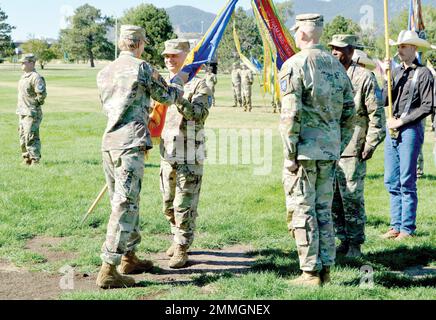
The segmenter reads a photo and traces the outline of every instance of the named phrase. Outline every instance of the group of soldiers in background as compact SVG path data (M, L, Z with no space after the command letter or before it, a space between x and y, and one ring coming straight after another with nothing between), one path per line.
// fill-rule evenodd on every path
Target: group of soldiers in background
M238 107L244 108L244 112L252 112L252 86L254 81L254 77L252 71L244 64L241 65L238 61L232 64L232 70L231 75L233 91L234 99L234 103L233 107Z
M365 238L364 182L366 174L366 164L386 135L385 101L373 73L368 68L364 53L357 51L358 44L356 35L335 35L330 43L331 54L319 44L323 29L323 17L318 14L297 15L294 31L297 45L301 51L285 62L280 72L281 108L280 130L284 149L283 181L288 219L288 228L296 241L302 273L292 284L319 285L330 282L330 268L334 265L336 254L344 254L349 257L359 257ZM214 94L217 77L208 67L205 79L195 77L189 82L181 70L190 49L189 41L179 39L166 41L163 54L169 75L166 80L150 64L140 59L147 39L143 28L123 24L120 34L119 45L121 52L119 57L99 72L97 83L104 112L108 120L102 143L103 165L112 209L101 254L102 264L96 284L103 288L133 286L135 282L133 278L122 275L148 271L153 267L152 261L139 259L135 252L141 240L139 225L139 205L145 157L152 145L148 125L153 100L169 106L160 144L161 165L160 172L160 186L163 202L163 213L169 222L173 240L167 251L170 268L181 268L187 265L189 248L193 242L205 157L205 136L200 136L211 107L215 104ZM42 117L41 107L47 94L45 81L34 69L36 57L30 54L23 57L22 61L24 74L19 83L18 110L22 156L26 165L40 163L39 127ZM239 106L250 112L253 76L247 66L233 63L232 80L235 107ZM193 124L196 138L193 153L188 152L190 143L188 132ZM393 236L391 230L383 237L400 239L403 231ZM400 124L387 121L391 129ZM342 241L336 248L335 237Z
M422 120L433 112L434 105L434 80L428 68L421 65L416 59L417 48L421 46L431 47L413 31L402 31L396 43L401 61L400 67L393 70L393 118L385 119L384 107L387 103L387 86L381 91L373 73L366 69L368 59L356 50L358 38L354 35L335 35L330 43L331 54L318 44L323 32L323 17L318 14L305 14L296 16L295 41L301 51L286 61L279 74L282 103L280 128L284 149L283 181L288 215L288 228L295 239L300 261L301 276L290 283L301 285L317 286L331 282L330 268L335 262L336 254L344 254L349 257L359 257L365 237L364 181L366 174L366 161L370 159L377 147L386 137L385 154L385 185L391 197L391 217L390 228L381 238L402 241L413 236L416 229L417 192L416 187L416 170L418 154L422 146L424 131ZM336 248L335 236L342 241ZM387 60L385 70L389 69L391 62Z

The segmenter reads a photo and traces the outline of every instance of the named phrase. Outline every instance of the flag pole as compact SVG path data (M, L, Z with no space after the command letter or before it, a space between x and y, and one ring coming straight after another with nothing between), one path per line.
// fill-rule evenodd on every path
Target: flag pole
M391 57L390 56L389 34L388 23L389 23L388 18L388 0L384 0L384 13L385 35L385 41L386 57L385 59L390 62ZM388 119L391 119L393 115L392 112L392 86L391 69L391 65L389 65L389 67L386 71L387 75L388 93L388 107L387 111ZM394 130L390 129L389 130L391 137L396 135L395 134Z
M102 198L107 191L108 190L108 186L106 183L105 185L91 206L88 210L84 217L82 219L80 225L84 225L83 224L88 217L94 210L95 208Z

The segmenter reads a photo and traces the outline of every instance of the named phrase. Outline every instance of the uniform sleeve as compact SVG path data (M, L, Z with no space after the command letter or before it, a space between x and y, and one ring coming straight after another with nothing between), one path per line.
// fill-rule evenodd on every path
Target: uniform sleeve
M404 124L410 123L416 121L420 121L432 113L434 104L434 78L430 71L426 68L422 68L420 72L422 72L419 77L417 84L420 102L420 106L417 108L411 109L408 115L402 119Z
M355 104L354 100L353 87L350 79L346 76L343 96L344 100L342 113L340 121L341 131L341 155L351 140L354 132L354 117L356 112L355 109Z
M37 77L36 76L33 84L36 95L35 101L36 100L37 101L39 105L43 105L47 96L46 87L46 83L44 78L40 76Z
M364 83L365 103L369 119L368 130L366 137L366 144L372 148L376 148L384 139L386 135L385 125L386 123L383 99L382 94L374 74L371 73L370 75Z
M143 63L140 68L139 77L138 81L145 86L149 92L152 99L158 102L166 105L170 105L176 103L183 95L183 91L180 83L168 85L164 78L159 74L159 72L149 65L145 63Z
M207 86L205 81L201 80L197 87L192 96L187 99L183 99L182 104L178 108L179 111L187 121L204 122L209 114L209 110L211 106L211 91Z
M297 157L297 145L299 138L301 127L301 115L303 104L302 100L303 88L301 70L295 66L289 65L284 65L279 75L280 83L282 106L279 129L282 138L284 150L284 157L288 160L295 160Z

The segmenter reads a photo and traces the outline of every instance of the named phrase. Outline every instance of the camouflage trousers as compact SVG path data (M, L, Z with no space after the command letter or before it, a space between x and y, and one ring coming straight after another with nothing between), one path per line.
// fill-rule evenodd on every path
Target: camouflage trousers
M363 244L365 240L365 227L366 219L364 199L364 182L366 174L366 162L356 157L349 157L345 158L341 158L337 165L335 182L336 182L334 198L332 208L333 218L337 237L342 241L355 245Z
M161 161L160 180L160 187L163 198L163 212L171 227L171 232L174 238L174 242L180 245L185 245L190 246L194 240L195 222L198 215L197 210L198 206L203 174L203 165L179 164L172 164L166 161Z
M335 236L331 212L331 208L333 196L333 189L336 161L312 160L302 160L298 162L300 167L297 172L291 172L284 167L283 174L283 183L286 197L287 217L288 229L296 241L300 264L300 269L304 271L320 271L323 266L332 266L335 261Z
M233 84L233 88L234 102L234 106L236 107L240 106L241 107L243 106L242 97L241 89L241 85L240 83L238 84Z
M420 151L418 156L417 165L417 174L418 176L422 176L424 173L424 159L423 150L424 142L421 146ZM425 118L422 120L422 124L424 129L424 133L425 133L426 125L426 118Z
M42 113L38 113L37 115L33 116L29 116L19 115L19 134L20 144L22 156L25 159L31 159L39 161L41 157L41 147L40 136L39 131L42 120Z
M211 87L210 86L211 93L212 91L211 99L212 97L212 104L213 108L215 105L215 101L216 103L215 98L215 86Z
M273 113L277 113L277 109L280 114L281 112L281 103L282 102L278 101L277 102L273 100L272 103L272 105Z
M252 86L242 86L242 101L244 108L245 112L247 110L250 110L251 112L252 106Z
M112 210L107 228L106 240L102 247L102 252L101 257L104 262L114 265L120 264L122 255L135 251L141 240L139 225L139 208L140 194L144 170L144 166L145 148L139 147L125 150L114 150L103 153L103 165L106 179L109 189L109 193Z

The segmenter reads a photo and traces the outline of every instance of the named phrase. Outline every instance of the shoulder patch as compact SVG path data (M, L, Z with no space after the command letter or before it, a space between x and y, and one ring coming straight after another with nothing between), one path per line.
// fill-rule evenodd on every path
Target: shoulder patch
M287 80L288 79L284 78L280 81L280 87L281 91L285 93L287 90L287 85L288 87Z

